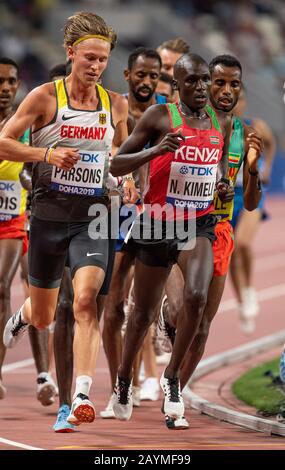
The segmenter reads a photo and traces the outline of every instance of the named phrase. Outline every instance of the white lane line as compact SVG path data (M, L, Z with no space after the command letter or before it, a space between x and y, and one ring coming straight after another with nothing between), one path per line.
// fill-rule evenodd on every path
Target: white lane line
M255 272L259 272L268 271L269 269L273 269L285 266L285 253L283 252L277 254L260 258L256 258L254 261L254 270Z
M3 366L2 371L6 373L7 372L20 368L23 368L30 365L34 364L34 359L32 358L28 358L30 359L27 359L19 361L9 364Z
M275 298L280 297L285 295L285 283L277 285L271 287L262 289L257 291L257 296L259 301L261 302ZM219 312L226 312L234 309L237 307L237 303L236 299L233 298L228 300L221 302L219 309Z
M44 450L44 449L31 446L21 443L14 441L13 441L6 439L0 437L0 443L6 444L11 446L20 448L28 450Z

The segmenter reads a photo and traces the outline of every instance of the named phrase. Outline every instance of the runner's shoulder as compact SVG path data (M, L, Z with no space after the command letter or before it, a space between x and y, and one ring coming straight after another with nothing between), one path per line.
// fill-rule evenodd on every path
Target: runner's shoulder
M106 90L108 93L112 104L112 108L116 110L118 112L128 112L128 102L124 96L120 94L110 90Z
M49 82L39 86L35 88L27 95L26 99L27 99L38 107L42 108L48 106L46 105L55 99L56 99L55 87L53 82Z

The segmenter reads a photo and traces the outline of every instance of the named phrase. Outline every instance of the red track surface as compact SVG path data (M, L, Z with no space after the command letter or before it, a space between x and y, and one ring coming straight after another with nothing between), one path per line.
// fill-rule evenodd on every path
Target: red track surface
M127 422L97 418L93 424L79 426L78 432L71 434L55 434L52 429L57 410L57 404L44 409L35 398L36 384L36 374L33 366L28 366L4 373L4 382L8 390L7 398L0 401L0 449L15 449L19 448L1 442L1 438L10 440L16 443L44 449L193 449L284 449L284 438L274 437L239 428L235 426L217 421L194 411L186 411L191 423L190 429L186 431L170 431L165 428L160 408L161 402L143 402L141 408L135 409L131 421ZM257 288L262 297L260 314L256 331L250 338L243 335L239 329L237 312L227 301L233 298L231 287L227 285L223 299L222 307L213 324L205 355L208 356L275 332L285 328L284 308L285 296L285 242L284 238L285 226L284 199L271 197L266 204L272 218L264 223L256 239L255 248L256 260L254 280ZM93 384L92 393L98 415L100 410L104 408L109 397L109 379L105 357L101 349L95 380ZM31 351L27 338L15 349L7 353L5 365L31 357ZM218 399L215 387L207 387L207 398L227 405L229 400L228 392L220 393ZM17 277L13 286L12 301L14 307L18 307L22 300L22 291ZM235 365L223 375L223 371L214 379L222 384L231 377L236 378ZM250 366L255 362L251 359Z

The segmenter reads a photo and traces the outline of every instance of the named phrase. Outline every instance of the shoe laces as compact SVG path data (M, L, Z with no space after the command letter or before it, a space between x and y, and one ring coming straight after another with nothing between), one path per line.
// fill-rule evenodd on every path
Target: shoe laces
M119 403L125 405L129 404L131 393L131 380L127 380L120 378L118 378L117 389L117 394Z
M20 314L20 311L15 317L13 320L13 326L11 330L12 335L15 336L19 333L21 332L21 330L27 326L27 323L22 321Z
M61 407L59 410L57 418L57 421L66 421L67 416L69 415L70 409L66 407Z
M179 379L176 377L172 378L165 378L167 381L168 385L167 390L167 394L170 401L175 402L179 402L180 400L181 395L179 385Z
M47 382L48 382L48 381L47 377L38 377L37 380L36 379L38 385L43 384Z

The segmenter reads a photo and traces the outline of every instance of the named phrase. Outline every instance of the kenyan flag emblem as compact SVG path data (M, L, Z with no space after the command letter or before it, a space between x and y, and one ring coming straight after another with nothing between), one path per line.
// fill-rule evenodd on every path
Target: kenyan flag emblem
M210 143L214 145L219 145L220 141L219 137L217 136L210 136Z

